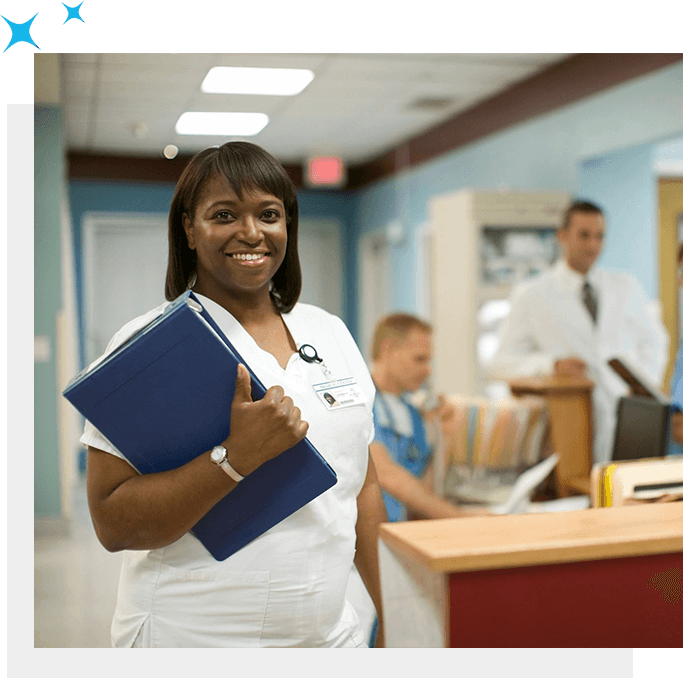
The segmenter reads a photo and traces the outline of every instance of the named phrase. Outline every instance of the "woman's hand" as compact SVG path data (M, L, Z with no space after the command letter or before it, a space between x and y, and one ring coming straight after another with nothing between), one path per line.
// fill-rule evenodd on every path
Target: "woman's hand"
M251 397L251 379L246 366L239 364L234 395L231 408L231 431L229 437L223 443L228 453L228 461L240 474L247 475L269 460L277 456L303 439L306 435L309 425L301 419L301 411L294 404L291 398L285 395L282 386L270 387L262 399L254 402Z

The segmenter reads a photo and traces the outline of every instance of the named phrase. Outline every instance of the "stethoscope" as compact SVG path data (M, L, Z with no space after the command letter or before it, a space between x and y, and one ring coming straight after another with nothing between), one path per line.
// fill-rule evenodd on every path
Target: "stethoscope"
M395 438L395 442L398 450L400 438L407 436L403 436L397 432L393 416L384 396L376 387L376 400L382 404L388 421L390 425L389 427ZM418 461L420 457L420 451L415 441L415 430L413 430L413 435L409 438L410 441L407 450L407 457L409 461L414 462Z

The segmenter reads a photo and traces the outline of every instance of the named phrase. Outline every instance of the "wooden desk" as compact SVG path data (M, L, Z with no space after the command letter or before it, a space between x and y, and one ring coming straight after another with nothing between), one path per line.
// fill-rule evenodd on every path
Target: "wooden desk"
M682 647L682 504L678 503L557 513L405 522L380 526L380 567L387 647Z
M559 457L556 473L559 496L564 497L574 494L589 494L589 481L593 460L592 447L593 435L591 394L594 383L584 378L551 376L523 378L511 380L509 386L514 396L534 395L543 397L548 402L553 446Z

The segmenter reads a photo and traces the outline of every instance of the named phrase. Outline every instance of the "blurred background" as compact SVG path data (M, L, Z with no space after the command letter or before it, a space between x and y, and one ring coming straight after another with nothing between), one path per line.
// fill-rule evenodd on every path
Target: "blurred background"
M573 196L595 201L605 209L608 227L601 265L628 271L639 279L670 332L673 358L681 326L675 248L682 235L682 54L521 54L36 54L35 59L35 646L40 647L108 647L109 625L115 598L119 556L105 552L95 539L86 506L83 477L85 458L78 442L83 420L59 395L70 378L102 353L111 336L128 320L162 302L166 261L166 219L175 183L192 153L238 137L262 145L283 163L298 189L300 212L300 248L304 277L302 299L343 317L367 358L373 325L384 313L400 310L433 319L435 303L458 303L463 296L477 300L462 313L467 338L452 359L463 366L449 390L470 395L496 395L496 385L486 384L478 373L496 348L496 328L508 312L507 297L513 284L548 267L558 254L554 234L562 208ZM500 214L491 222L474 214L454 214L454 234L473 244L472 264L435 279L430 259L431 203L437 197L461 191ZM306 83L300 93L208 93L205 78L214 67L303 70ZM185 112L260 113L260 132L182 134L178 123Z

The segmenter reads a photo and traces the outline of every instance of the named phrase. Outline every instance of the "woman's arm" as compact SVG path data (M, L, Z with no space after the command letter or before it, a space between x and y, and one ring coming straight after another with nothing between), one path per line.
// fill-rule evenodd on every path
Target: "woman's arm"
M171 544L192 528L217 502L237 484L209 459L208 451L182 467L167 472L139 475L125 460L93 447L88 447L87 488L89 508L97 536L108 551L155 549Z
M378 630L376 636L375 647L384 647L384 630L378 558L378 527L380 523L387 522L387 516L372 458L369 452L368 469L364 484L357 498L357 506L358 512L356 528L357 537L355 563L368 592L374 604L378 618Z
M181 467L167 472L140 475L124 460L90 446L88 458L87 479L88 502L95 530L102 544L110 551L155 549L173 543L191 529L213 506L236 486L236 482L210 460L210 450ZM223 443L228 453L228 462L244 477L266 462L288 449L304 438L309 425L301 419L301 412L279 386L271 387L262 400L252 402L249 373L243 366L238 366L235 393L231 408L231 433Z

